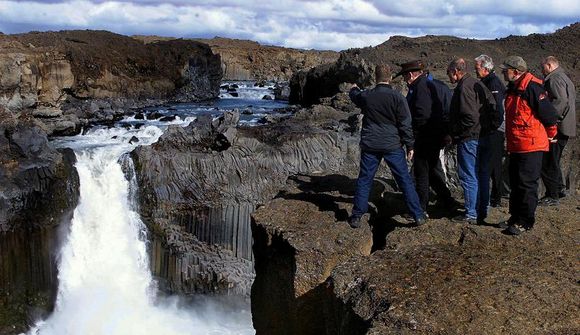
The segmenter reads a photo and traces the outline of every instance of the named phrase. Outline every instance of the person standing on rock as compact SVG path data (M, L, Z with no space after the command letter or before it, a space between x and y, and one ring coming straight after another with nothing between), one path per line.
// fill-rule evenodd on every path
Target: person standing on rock
M483 54L475 58L475 71L477 76L481 81L490 91L495 99L498 115L496 122L500 123L497 129L491 129L488 135L489 148L490 154L490 160L489 165L492 184L490 196L490 205L493 207L500 207L501 201L503 184L502 167L502 161L504 157L505 135L505 124L504 120L505 116L504 104L506 87L495 73L493 59L487 55Z
M390 87L391 71L388 65L376 65L375 72L376 85L373 89L361 91L354 83L349 92L350 99L362 110L363 118L360 145L361 152L360 169L355 193L353 211L348 220L349 225L354 228L361 227L361 218L368 210L368 200L375 174L382 159L386 161L399 187L402 191L407 205L414 219L415 225L423 225L426 221L426 217L422 209L409 172L406 159L412 159L414 142L411 124L411 116L405 97ZM406 155L403 146L408 150Z
M559 61L554 56L549 56L544 59L541 64L542 70L544 77L544 88L548 91L548 96L554 107L558 115L558 133L549 146L549 151L544 153L543 158L541 176L543 182L546 188L545 196L540 200L540 205L549 206L559 205L559 198L565 195L565 186L563 180L560 163L561 157L569 138L576 136L576 113L575 109L576 93L575 86L563 70L559 65Z
M496 111L495 102L490 92L482 83L471 76L467 71L466 63L464 59L459 58L451 62L448 67L447 72L450 81L457 84L452 98L450 112L450 132L457 146L458 172L460 182L464 192L464 203L465 213L453 218L454 222L473 224L483 223L487 215L487 209L489 202L489 148L485 142L480 147L480 138L482 130L486 131L488 120L491 114Z
M510 216L508 220L499 224L499 228L505 228L505 234L518 235L525 231L532 229L535 222L535 213L538 202L538 188L544 152L548 152L550 143L557 134L557 125L558 115L548 96L548 94L542 85L542 81L528 72L527 63L519 56L508 56L501 66L504 78L508 83L505 102L506 124L506 137L507 149L510 156L509 171L510 184L512 188L510 195L509 208Z
M443 100L451 97L451 91L443 82L436 82L425 69L424 63L419 59L402 64L400 70L395 77L401 75L408 86L407 100L412 118L412 125L415 141L414 148L413 171L416 185L416 189L423 211L426 212L429 200L430 186L436 193L439 199L449 210L453 210L457 205L456 201L452 198L451 193L446 184L440 161L440 151L446 144L444 140L448 129L448 111ZM437 85L444 85L438 89ZM440 90L445 90L439 94Z

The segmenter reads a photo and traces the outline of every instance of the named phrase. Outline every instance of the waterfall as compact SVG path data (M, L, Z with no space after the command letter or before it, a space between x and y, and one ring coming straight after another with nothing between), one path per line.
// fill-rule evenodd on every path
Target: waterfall
M120 158L135 147L128 140L136 135L140 144L150 144L156 141L163 132L160 128L149 126L140 130L128 131L124 129L101 129L79 137L73 142L77 160L76 167L80 180L80 198L71 223L69 235L61 251L59 266L59 286L54 313L45 320L40 321L31 329L30 334L39 335L73 335L192 334L253 334L249 312L239 311L228 311L216 304L199 304L195 306L182 306L177 299L158 299L157 285L151 275L147 250L146 229L136 210L133 191L135 186L134 173L128 182L123 171ZM132 170L132 164L125 167Z

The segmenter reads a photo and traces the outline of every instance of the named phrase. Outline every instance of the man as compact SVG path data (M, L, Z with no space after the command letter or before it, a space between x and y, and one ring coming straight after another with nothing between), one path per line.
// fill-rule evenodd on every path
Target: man
M414 220L415 225L420 225L426 223L426 218L421 208L418 197L408 170L406 159L412 160L414 140L411 125L411 117L405 98L398 92L390 87L391 71L387 65L378 65L375 69L375 77L377 84L373 89L362 91L355 85L351 88L349 95L352 101L362 110L363 120L360 143L361 155L360 167L352 214L348 221L349 225L354 228L360 227L360 218L368 211L368 200L374 176L383 157L387 163L399 187L402 191L408 207ZM408 149L406 157L403 145Z
M490 129L486 139L485 140L489 148L489 169L492 182L490 197L490 205L493 207L499 207L501 203L503 181L502 174L502 162L504 150L505 136L505 125L504 118L505 112L504 108L505 92L505 86L497 76L494 71L494 64L492 58L487 55L483 54L475 58L475 71L478 77L481 81L491 92L495 100L499 118L496 121L500 123L497 129Z
M520 56L508 56L501 66L504 78L508 83L505 102L506 124L506 135L507 149L510 156L509 173L511 188L509 206L510 218L505 222L499 223L501 228L506 228L505 233L513 235L518 235L532 228L535 222L535 211L538 203L537 192L541 170L543 154L549 150L549 142L558 134L556 125L558 118L556 112L548 97L541 80L529 73L526 62Z
M487 208L489 200L489 185L480 191L479 186L479 180L489 180L487 165L487 160L480 160L481 154L479 146L479 140L482 129L482 122L489 118L486 111L491 103L495 111L495 103L488 89L467 72L465 60L460 58L451 62L448 67L447 72L450 81L457 84L452 97L450 114L451 134L457 146L458 170L459 179L464 192L464 202L465 214L455 217L453 221L471 224L483 223L487 215ZM484 121L484 131L486 126Z
M559 204L559 198L565 195L565 187L562 175L560 161L569 137L576 137L576 113L575 109L576 93L575 86L559 65L559 61L554 56L549 56L544 59L541 65L544 78L544 88L547 90L549 98L553 105L558 115L558 133L549 146L549 151L544 153L542 165L541 177L546 189L545 197L540 201L540 205L553 206Z
M445 97L439 95L434 79L430 78L421 59L401 64L401 69L396 76L402 75L408 86L407 100L412 118L412 124L415 141L414 152L413 172L415 177L416 189L423 211L426 212L429 199L429 189L431 185L440 200L450 210L454 209L456 204L446 184L439 157L441 149L445 146L444 140L448 127L448 114L442 101ZM450 98L451 92L444 83L442 89L447 89Z

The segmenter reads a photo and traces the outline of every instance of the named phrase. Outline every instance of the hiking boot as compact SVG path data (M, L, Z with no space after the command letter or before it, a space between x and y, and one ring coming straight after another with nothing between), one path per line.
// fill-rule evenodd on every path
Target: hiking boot
M558 206L559 204L559 199L554 198L550 197L543 197L538 203L538 205L543 206Z
M452 222L465 224L476 225L478 224L478 220L475 218L469 217L465 215L458 215L451 219Z
M531 229L532 227L530 226L518 224L513 224L515 225L511 225L506 229L502 232L508 235L511 235L516 236Z
M416 227L424 225L428 220L428 215L425 214L425 215L421 217L414 220L414 226L416 226Z
M353 228L357 228L361 227L361 218L359 217L354 216L350 216L348 219L348 224Z

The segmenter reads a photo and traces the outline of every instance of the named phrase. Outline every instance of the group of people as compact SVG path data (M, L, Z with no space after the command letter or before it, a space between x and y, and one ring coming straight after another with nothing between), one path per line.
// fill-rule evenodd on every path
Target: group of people
M406 98L390 86L392 75L389 65L377 65L375 69L376 86L364 91L355 84L351 85L349 97L362 111L363 116L360 145L361 149L360 169L352 213L347 222L354 228L360 227L361 217L368 211L368 199L375 174L382 159L386 161L403 195L415 225L423 225L427 220L430 188L436 193L439 201L453 211L459 206L447 186L440 159L441 149L452 144L457 145L458 176L463 190L464 212L453 217L452 221L473 224L484 224L487 217L489 206L500 206L502 194L502 164L505 144L508 154L510 191L509 206L510 218L498 224L507 234L518 235L534 226L536 205L558 205L565 191L560 165L561 156L569 137L576 136L575 87L553 56L546 57L541 63L543 82L528 71L527 63L519 56L508 56L500 66L507 88L495 73L493 59L486 54L474 58L475 77L470 74L465 59L454 59L447 68L448 81L457 85L453 91L443 82L432 77L421 60L404 63L395 77L402 76L409 89ZM545 197L538 201L539 178L543 180L546 190ZM413 161L412 177L408 169L407 161Z

